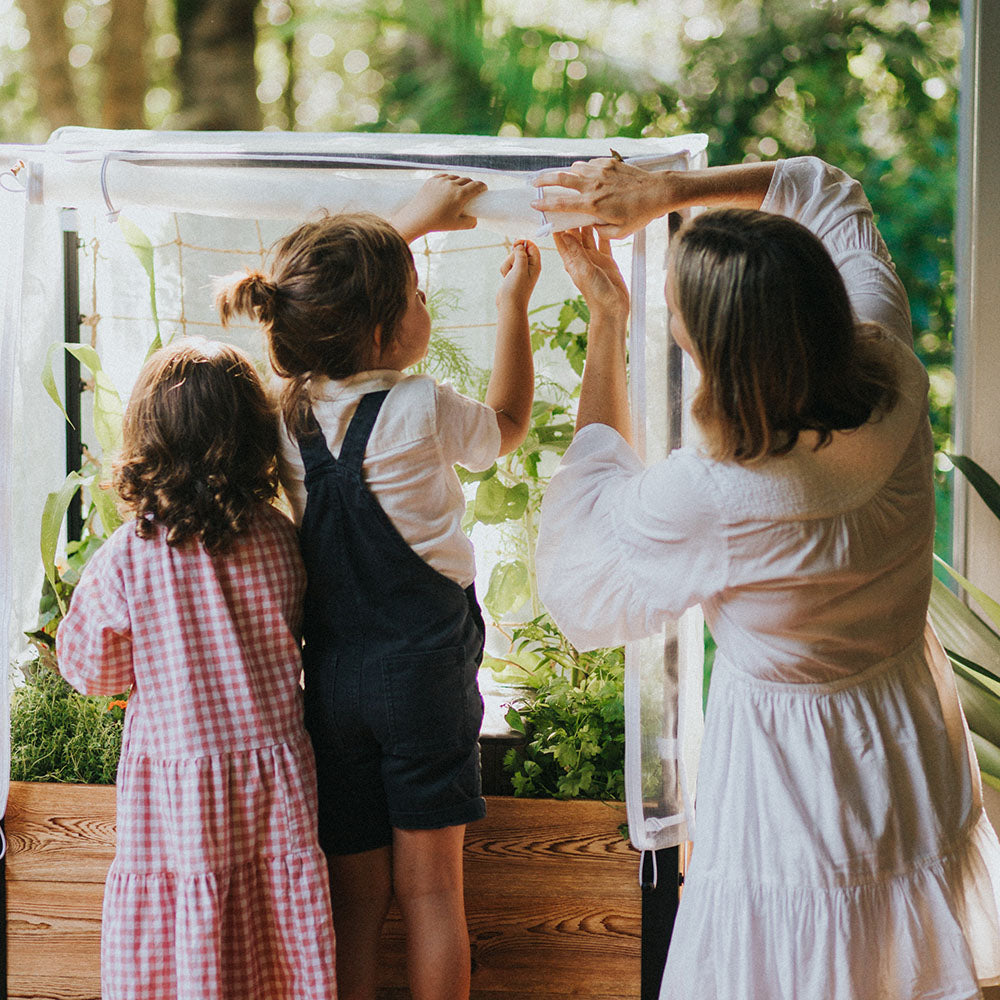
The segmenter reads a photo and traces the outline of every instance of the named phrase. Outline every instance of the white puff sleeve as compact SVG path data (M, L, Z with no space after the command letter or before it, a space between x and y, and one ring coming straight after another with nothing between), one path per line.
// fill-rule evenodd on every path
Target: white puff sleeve
M875 224L871 206L861 184L842 170L814 157L798 157L778 162L768 191L761 205L762 210L791 218L803 225L821 240L842 276L856 317L860 321L876 323L911 348L912 344L911 322L907 296L893 266L889 252Z
M704 461L686 448L647 469L621 436L607 425L593 424L580 430L546 491L542 509L536 560L541 598L550 614L572 643L581 650L613 645L656 633L665 622L724 588L728 571L727 551L719 506Z

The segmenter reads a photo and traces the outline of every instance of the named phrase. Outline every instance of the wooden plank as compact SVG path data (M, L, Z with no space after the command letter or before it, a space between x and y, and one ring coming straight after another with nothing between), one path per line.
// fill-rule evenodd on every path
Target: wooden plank
M115 839L115 790L113 786L100 786L23 782L12 782L5 821L8 840L7 884L18 880L103 883L114 853Z
M565 1000L570 997L615 1000L640 996L641 896L637 880L638 856L621 837L618 827L624 820L623 806L581 801L526 800L488 797L487 819L467 827L465 865L466 904L473 963L471 1000ZM392 907L383 936L381 960L383 974L378 1000L396 1000L406 996L405 936L398 910Z
M9 844L6 875L7 901L8 1000L100 1000L100 946L101 910L106 872L115 853L115 787L23 782L12 782L5 821Z
M567 998L579 998L587 1000L626 1000L626 996L619 992L598 994L588 990L574 992L570 993L563 991L557 993L545 992L536 989L518 995L515 991L501 990L481 990L474 987L470 994L470 1000L511 1000L515 996L519 996L520 1000L567 1000ZM379 987L376 1000L412 1000L408 987L400 986ZM628 995L628 1000L639 997L638 993Z
M8 999L15 1000L100 1000L100 948L102 883L38 881L20 880L8 884L7 937L8 965Z
M502 992L508 997L535 997L537 993L564 996L588 996L605 993L619 997L638 996L640 960L640 923L635 911L593 900L499 895L481 901L467 910L473 966L472 993L474 1000L485 992ZM381 956L384 986L402 987L406 984L404 931L398 914L393 907L386 925Z
M565 801L500 798L487 799L487 819L467 826L465 846L465 884L475 885L480 893L498 891L535 897L545 892L562 896L579 891L581 878L586 878L588 895L634 900L639 905L638 874L638 855L621 836L619 825L625 818L622 805L579 800Z

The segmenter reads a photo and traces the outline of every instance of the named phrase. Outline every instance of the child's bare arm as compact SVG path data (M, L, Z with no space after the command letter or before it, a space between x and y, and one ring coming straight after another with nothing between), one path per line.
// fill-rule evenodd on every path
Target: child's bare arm
M389 220L408 243L430 232L467 229L474 228L477 221L475 217L465 214L465 209L471 199L487 191L486 183L457 175L440 173L429 178L414 197L395 213Z
M493 369L484 402L496 411L501 437L501 456L515 450L524 440L530 427L531 412L534 394L534 375L528 316L528 302L539 275L541 266L539 249L528 240L519 240L501 268L503 279L497 295L498 327Z

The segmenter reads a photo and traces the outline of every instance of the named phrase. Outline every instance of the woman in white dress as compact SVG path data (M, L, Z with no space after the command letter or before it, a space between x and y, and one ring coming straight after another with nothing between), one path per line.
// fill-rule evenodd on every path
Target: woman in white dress
M698 832L666 965L660 1000L972 1000L1000 983L1000 845L983 811L979 776L948 661L925 619L931 582L934 505L926 375L913 352L908 304L861 187L840 170L809 157L654 176L613 160L592 161L539 179L574 190L544 193L536 208L590 212L602 224L556 237L566 268L592 308L576 436L546 494L537 561L543 601L572 642L584 649L654 634L667 619L700 602L717 644L697 790ZM646 469L631 448L624 345L629 296L605 243L667 212L690 206L724 207L689 220L673 243L667 289L672 335L702 373L692 409L705 439Z

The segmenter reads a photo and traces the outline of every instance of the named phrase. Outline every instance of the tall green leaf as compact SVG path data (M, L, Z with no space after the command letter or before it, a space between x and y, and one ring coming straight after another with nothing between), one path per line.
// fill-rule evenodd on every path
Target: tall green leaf
M973 732L972 739L983 778L986 782L1000 791L1000 748L994 744Z
M157 309L154 258L154 249L150 240L146 235L135 223L123 216L119 216L118 225L126 242L135 254L148 277L151 309L156 334L147 354L151 354L162 345Z
M60 530L70 502L82 485L89 485L92 481L92 477L83 477L77 472L71 472L58 490L48 494L44 504L41 521L40 548L43 569L57 599L62 613L66 610L57 586L57 575L55 560Z
M64 345L56 343L51 345L47 351L41 375L41 381L47 393L62 413L65 419L72 425L67 412L60 397L53 371L53 360L56 352L62 350Z
M92 372L94 387L93 421L95 434L105 457L109 461L120 445L123 414L123 405L117 390L102 366L101 360L96 350L88 345L80 344L64 344L65 349Z
M979 681L969 670L955 669L955 680L961 703L971 730L996 745L1000 745L1000 697Z
M996 677L1000 678L1000 636L969 608L943 583L935 578L932 583L929 612L934 626L944 646L950 650L960 651L962 656L976 663Z
M950 454L948 456L957 468L961 471L980 497L996 517L1000 520L1000 484L977 463L967 456Z
M995 626L1000 627L1000 604L965 578L939 557L935 554L934 558L937 564L951 576L978 602Z

